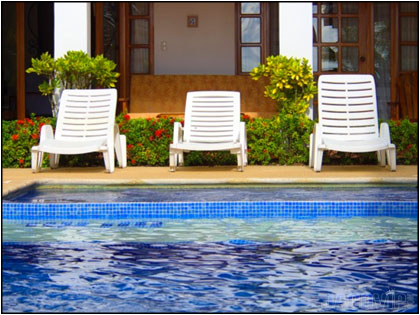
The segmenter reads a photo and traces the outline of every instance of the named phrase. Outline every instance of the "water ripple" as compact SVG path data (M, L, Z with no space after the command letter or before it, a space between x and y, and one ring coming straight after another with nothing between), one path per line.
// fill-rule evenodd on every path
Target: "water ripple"
M417 309L418 292L417 267L418 241L389 241L377 243L365 241L351 242L258 242L239 244L228 242L142 243L132 242L75 242L63 244L59 243L3 243L3 311L13 312L193 312L402 312Z

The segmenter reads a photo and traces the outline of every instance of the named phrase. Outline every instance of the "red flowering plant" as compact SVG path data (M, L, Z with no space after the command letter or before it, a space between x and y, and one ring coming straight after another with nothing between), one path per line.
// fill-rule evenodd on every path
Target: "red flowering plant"
M285 114L281 113L271 118L254 118L244 115L241 120L246 122L248 149L248 158L249 164L288 164L307 164L309 156L309 136L312 131L314 122L302 114ZM173 126L175 121L183 122L181 119L169 117L164 118L132 119L126 112L115 117L121 133L127 136L127 160L129 166L169 166L169 146L173 139ZM32 146L38 144L40 129L43 124L50 124L55 127L55 118L37 117L33 115L25 120L2 121L2 167L30 167L31 161L30 151ZM418 124L405 120L401 121L387 121L390 127L391 139L397 148L397 164L418 164ZM193 152L185 154L184 161L186 166L197 165L236 165L236 157L228 152ZM324 164L377 164L376 153L349 154L341 152L330 151L324 155ZM86 166L103 165L103 158L101 153L92 153L77 155L63 155L60 159L60 166ZM48 165L48 154L44 154L44 167Z
M391 137L391 142L396 145L397 155L397 164L418 164L418 123L409 122L408 118L403 120L395 121L387 121L389 125L390 129Z
M125 134L127 138L127 160L129 161L129 165L138 166L142 165L157 166L166 166L169 162L169 146L173 137L173 123L180 120L171 117L159 118L146 118L131 119L129 115L125 113L118 115L116 120L119 126L121 134Z
M2 167L13 167L15 168L20 167L22 168L31 166L31 147L39 143L39 136L41 127L45 124L50 124L55 125L55 118L35 117L35 115L31 115L30 117L23 120L2 121Z

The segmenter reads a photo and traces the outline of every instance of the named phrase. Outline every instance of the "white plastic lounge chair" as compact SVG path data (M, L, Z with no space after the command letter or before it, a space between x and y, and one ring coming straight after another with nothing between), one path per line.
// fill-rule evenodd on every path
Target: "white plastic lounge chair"
M392 171L396 171L396 150L395 145L391 143L388 123L381 123L378 133L378 121L375 84L373 76L367 75L350 74L348 75L320 75L318 83L318 99L319 121L315 126L314 132L310 137L310 149L309 166L313 167L315 171L321 171L322 165L323 151L328 150L347 152L378 152L378 161L384 167L387 160Z
M240 92L230 91L197 91L197 92L187 92L184 129L179 122L175 122L173 144L170 145L170 171L175 171L178 164L183 166L183 153L191 151L229 151L237 156L238 170L243 171L244 167L247 163L247 153L246 132L245 123L240 121Z
M50 153L50 164L51 168L57 168L59 163L59 158L60 154L82 154L92 152L102 152L104 158L106 171L110 173L114 171L115 158L114 151L115 150L120 167L126 167L126 140L124 135L120 135L118 126L115 122L117 95L117 89L100 89L78 90L64 90L60 99L60 106L57 118L56 130L54 135L51 125L44 125L41 129L39 146L32 146L32 159L31 161L33 173L40 171L42 165L43 153Z

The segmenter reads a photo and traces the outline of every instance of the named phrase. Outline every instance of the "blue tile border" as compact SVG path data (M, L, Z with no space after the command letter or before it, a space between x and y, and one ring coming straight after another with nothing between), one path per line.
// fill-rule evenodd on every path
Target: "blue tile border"
M39 204L19 203L3 203L3 220L24 221L70 220L109 220L142 219L188 219L217 218L260 218L280 217L301 219L323 217L335 217L339 218L357 216L385 216L418 218L418 201L413 201L249 201L245 202L166 202L158 203L154 202L112 203Z

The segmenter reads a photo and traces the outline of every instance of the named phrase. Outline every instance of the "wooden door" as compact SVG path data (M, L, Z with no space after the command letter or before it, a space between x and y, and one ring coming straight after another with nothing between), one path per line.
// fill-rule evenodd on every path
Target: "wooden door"
M368 3L354 2L320 2L313 4L313 52L314 72L315 76L325 73L369 73L373 74L374 70L373 59L373 37L370 31L372 23L370 18L372 10L372 6Z

